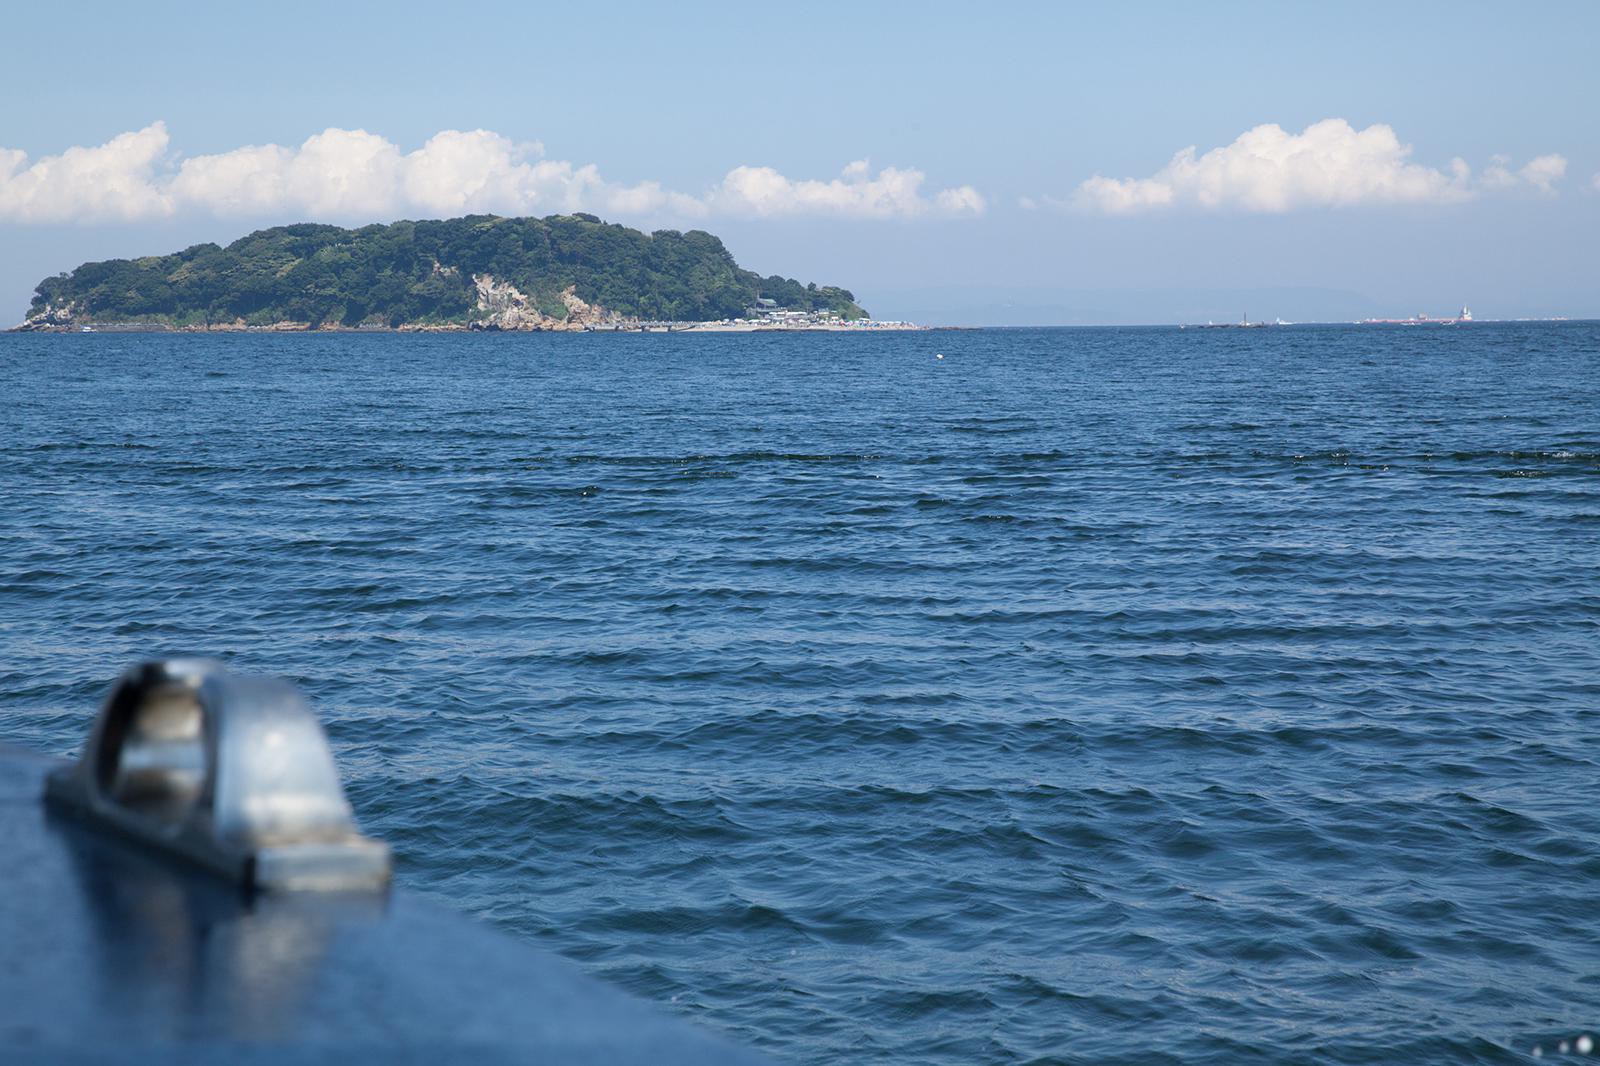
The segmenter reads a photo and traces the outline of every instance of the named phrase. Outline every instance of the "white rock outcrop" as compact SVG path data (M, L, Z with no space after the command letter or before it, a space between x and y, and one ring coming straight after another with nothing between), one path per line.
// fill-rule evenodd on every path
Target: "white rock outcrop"
M72 302L59 305L47 303L41 310L29 314L21 325L15 328L19 331L44 331L68 329L74 325L77 308Z
M613 329L628 324L629 320L617 313L588 303L576 295L575 286L569 286L559 296L567 312L564 319L548 315L539 310L532 300L509 282L500 281L487 274L479 274L472 277L476 292L478 316L471 321L470 328L477 330L502 331L580 331L601 328Z

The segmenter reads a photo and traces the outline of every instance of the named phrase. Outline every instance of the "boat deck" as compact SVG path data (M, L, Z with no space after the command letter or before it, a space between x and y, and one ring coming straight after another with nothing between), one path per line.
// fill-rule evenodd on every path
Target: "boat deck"
M427 1063L484 1062L754 1064L765 1060L579 971L573 964L401 891L353 896L299 894L247 896L228 883L46 810L39 798L50 760L0 745L0 838L5 844L0 901L0 1062L30 1062Z

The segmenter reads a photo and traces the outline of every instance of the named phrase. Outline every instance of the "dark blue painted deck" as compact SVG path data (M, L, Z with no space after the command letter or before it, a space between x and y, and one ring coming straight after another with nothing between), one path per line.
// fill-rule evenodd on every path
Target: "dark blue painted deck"
M39 800L44 773L55 763L14 749L0 748L0 946L0 1062L82 1061L341 1063L391 1062L757 1063L763 1060L581 973L572 964L404 893L343 897L309 894L247 897L226 883L47 812Z

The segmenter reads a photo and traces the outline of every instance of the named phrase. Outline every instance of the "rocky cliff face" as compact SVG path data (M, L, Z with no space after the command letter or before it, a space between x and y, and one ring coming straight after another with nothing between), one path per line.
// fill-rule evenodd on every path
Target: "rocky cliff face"
M567 328L572 329L614 328L632 324L635 321L615 312L587 303L575 295L575 286L569 286L562 292L560 297L567 310Z
M21 325L15 328L19 331L56 331L72 328L77 310L75 305L69 302L61 305L46 304L41 310L29 314Z
M555 320L539 311L525 295L508 282L501 282L487 274L473 276L477 297L476 308L480 315L470 323L472 329L512 331L553 328Z
M629 323L622 315L588 303L577 297L574 286L569 286L560 296L567 313L564 319L547 315L540 311L526 295L508 282L499 281L487 274L473 275L479 316L470 323L471 329L498 331L579 331L600 328L615 328Z

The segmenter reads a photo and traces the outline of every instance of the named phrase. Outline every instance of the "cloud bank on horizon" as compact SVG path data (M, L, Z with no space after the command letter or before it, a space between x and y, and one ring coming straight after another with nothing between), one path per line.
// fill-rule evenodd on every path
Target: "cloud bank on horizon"
M606 181L596 165L546 159L539 143L519 143L490 130L442 130L412 152L368 131L329 128L293 148L271 143L187 158L173 151L167 127L160 121L94 146L79 146L31 161L22 150L0 148L0 223L139 222L195 213L261 219L286 217L332 221L475 213L519 214L588 211L609 216L685 219L815 217L866 219L969 218L985 214L988 201L972 184L930 190L920 170L851 163L835 179L794 179L768 166L737 166L699 195L676 191L652 180L629 184ZM1439 168L1411 161L1412 150L1384 123L1357 130L1345 119L1329 118L1293 134L1272 123L1255 126L1226 145L1204 152L1187 146L1151 177L1090 177L1068 197L1021 198L1023 208L1050 206L1118 217L1178 209L1278 213L1301 209L1454 204L1512 190L1551 195L1567 172L1568 160L1556 153L1541 155L1519 167L1497 155L1478 174L1460 157Z
M1276 124L1263 124L1244 132L1230 144L1199 154L1195 145L1179 150L1165 167L1146 178L1108 178L1098 174L1081 183L1069 199L1046 198L1045 203L1108 215L1127 215L1178 208L1282 214L1297 209L1384 205L1461 203L1487 193L1520 188L1550 195L1567 169L1567 160L1559 154L1541 155L1514 171L1505 157L1494 157L1479 176L1463 159L1454 158L1442 169L1409 161L1413 148L1401 142L1392 127L1378 123L1359 131L1344 119L1332 118L1312 124L1299 134L1289 133Z
M853 162L832 180L792 179L769 167L738 166L700 196L673 191L652 180L630 185L605 181L595 165L544 159L541 144L520 144L489 130L444 130L410 153L383 137L361 130L327 129L294 148L274 144L249 146L214 155L176 158L164 123L117 135L102 145L73 147L30 163L24 151L0 148L0 223L135 222L192 213L262 218L290 213L313 219L368 219L414 213L456 215L476 212L514 214L585 211L622 216L652 215L694 219L717 215L741 217L824 216L869 219L976 216L986 209L984 197L968 185L926 192L923 172L886 166L874 174L866 161Z

